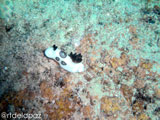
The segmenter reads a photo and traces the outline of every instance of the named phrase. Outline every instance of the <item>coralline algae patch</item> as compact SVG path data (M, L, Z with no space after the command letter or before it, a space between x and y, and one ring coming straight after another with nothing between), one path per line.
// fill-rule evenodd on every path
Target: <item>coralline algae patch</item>
M32 113L32 112L31 108L29 111L27 104L30 103L34 102L32 103L34 103L36 93L33 91L31 91L26 88L26 89L18 91L19 92L15 92L11 91L7 93L2 97L1 96L0 103L0 111L1 113L5 111L11 112L14 113L18 113L23 111L25 112L27 111L28 113Z
M125 1L108 1L104 2L99 0L97 3L77 0L76 2L66 1L56 2L50 1L45 3L34 0L30 3L29 1L22 7L23 2L19 2L13 1L15 6L14 11L16 15L14 22L19 22L7 33L9 41L2 47L3 55L7 57L8 63L3 62L6 67L2 72L5 77L3 75L3 81L15 78L11 83L13 91L6 90L1 97L0 102L0 112L6 111L14 113L41 113L42 119L61 120L65 119L70 120L115 120L119 119L126 120L148 120L153 119L158 120L160 114L159 111L160 88L159 84L160 78L159 46L158 39L158 30L159 24L158 17L158 12L154 13L154 18L152 18L155 22L146 18L146 14L140 10L146 6L144 4L140 4L138 0L133 2ZM73 52L82 53L82 61L85 67L85 71L80 73L70 73L61 68L56 62L45 57L43 51L54 44L63 49L68 53ZM155 12L155 6L152 5L150 11ZM3 5L8 8L7 4L3 1ZM12 72L13 76L7 78ZM151 15L147 12L147 16ZM18 70L17 65L20 65Z

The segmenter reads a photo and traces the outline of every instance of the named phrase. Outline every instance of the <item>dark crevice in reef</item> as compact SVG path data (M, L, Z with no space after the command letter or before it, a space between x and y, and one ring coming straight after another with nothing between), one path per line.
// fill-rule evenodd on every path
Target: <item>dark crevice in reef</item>
M145 91L146 91L145 88L141 88L143 89L138 89L138 93L135 95L136 99L144 101L148 103L155 103L155 100L149 96L147 95Z

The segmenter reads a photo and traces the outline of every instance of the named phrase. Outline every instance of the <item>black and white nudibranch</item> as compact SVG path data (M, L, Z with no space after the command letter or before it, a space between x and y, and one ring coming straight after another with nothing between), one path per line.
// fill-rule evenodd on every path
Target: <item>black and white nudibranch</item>
M59 49L58 48L56 45L53 45L53 46L46 49L44 53L46 57L53 59L59 63L62 68L70 72L83 72L84 70L84 65L82 63L82 55L80 54L75 54L77 53L73 54L72 51L68 56L67 53L64 53L66 52Z

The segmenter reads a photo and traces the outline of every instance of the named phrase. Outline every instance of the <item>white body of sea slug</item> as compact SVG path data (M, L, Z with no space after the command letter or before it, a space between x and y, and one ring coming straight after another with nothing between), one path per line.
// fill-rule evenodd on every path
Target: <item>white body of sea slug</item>
M64 51L61 51L61 50L56 47L58 46L53 45L53 47L50 47L46 49L44 53L46 57L51 58L49 59L53 59L59 63L62 68L70 72L74 72L72 73L79 72L83 72L84 70L84 65L82 63L82 56L80 54L78 55L77 56L79 56L79 58L80 58L78 62L73 62L73 57L72 57L73 55L76 59L76 57L76 54L67 55Z

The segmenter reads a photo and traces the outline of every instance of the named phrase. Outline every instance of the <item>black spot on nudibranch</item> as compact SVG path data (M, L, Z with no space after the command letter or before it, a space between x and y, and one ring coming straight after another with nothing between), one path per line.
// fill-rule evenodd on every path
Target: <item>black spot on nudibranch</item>
M68 65L63 61L61 61L62 66L63 65Z
M58 57L54 58L58 61L61 59Z
M53 45L53 49L56 50L57 48L57 46L55 45Z
M60 51L59 55L61 56L59 57L66 58L67 54L63 51Z
M76 63L80 63L82 60L82 55L80 54L75 54L77 53L73 54L72 52L68 55L71 57L72 61Z

